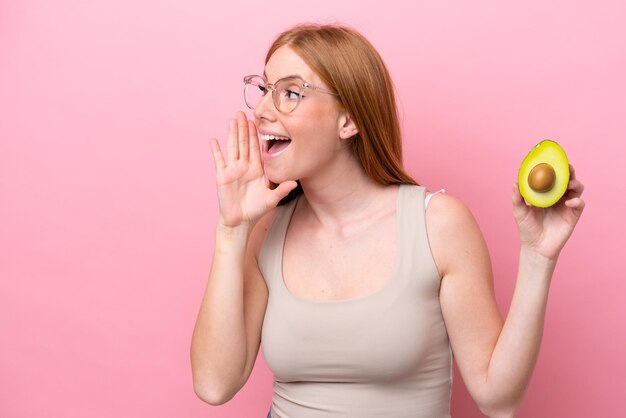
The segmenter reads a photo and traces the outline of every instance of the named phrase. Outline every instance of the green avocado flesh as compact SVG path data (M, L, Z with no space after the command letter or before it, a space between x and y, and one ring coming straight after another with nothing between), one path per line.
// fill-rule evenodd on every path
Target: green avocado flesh
M570 174L568 160L563 148L556 142L549 140L543 140L532 149L525 158L522 163L518 175L518 183L521 194L528 203L536 207L545 208L554 205L566 192L569 181ZM534 188L530 186L532 181Z

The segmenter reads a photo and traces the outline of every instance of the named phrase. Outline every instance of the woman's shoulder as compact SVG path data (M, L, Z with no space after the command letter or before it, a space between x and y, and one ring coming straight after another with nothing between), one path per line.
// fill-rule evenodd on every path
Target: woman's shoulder
M443 273L459 251L472 252L475 245L482 245L483 239L480 229L473 215L467 205L458 198L448 193L433 193L431 201L426 211L425 218L426 227L430 246L437 265Z
M463 214L467 208L464 203L453 195L447 192L444 188L433 190L421 185L403 185L406 187L413 193L416 195L421 192L424 197L424 208L428 214L428 212L436 212L438 215L443 217L452 216ZM433 210L429 210L432 206Z
M439 232L454 232L455 228L471 223L476 222L468 206L457 197L445 191L445 189L441 189L436 191L425 190L425 197L428 201L426 208L426 220L429 230L435 229Z

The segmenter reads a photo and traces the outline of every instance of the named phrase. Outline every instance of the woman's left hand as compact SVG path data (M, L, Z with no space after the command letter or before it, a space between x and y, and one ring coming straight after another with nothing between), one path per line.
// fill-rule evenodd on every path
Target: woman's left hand
M551 260L555 260L571 235L585 207L585 203L581 198L585 186L575 177L574 167L570 164L570 178L566 193L555 205L547 208L540 208L532 206L526 203L520 193L518 184L514 183L512 197L513 213L519 231L522 247L535 252Z

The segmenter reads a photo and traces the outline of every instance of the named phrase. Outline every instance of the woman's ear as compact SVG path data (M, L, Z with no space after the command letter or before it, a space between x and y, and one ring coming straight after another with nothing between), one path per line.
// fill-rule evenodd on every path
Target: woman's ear
M353 119L347 111L341 111L339 118L339 134L340 138L345 139L349 139L358 134L358 129L355 124Z

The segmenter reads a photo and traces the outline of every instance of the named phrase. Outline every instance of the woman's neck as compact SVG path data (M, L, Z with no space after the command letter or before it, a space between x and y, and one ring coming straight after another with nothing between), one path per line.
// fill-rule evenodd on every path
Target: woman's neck
M327 175L322 178L300 180L304 193L304 202L299 203L300 209L306 216L311 216L310 220L325 226L339 226L367 218L380 211L385 205L384 199L379 199L384 193L389 191L390 187L377 183L369 178L356 158L349 163L344 165L332 175Z

